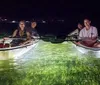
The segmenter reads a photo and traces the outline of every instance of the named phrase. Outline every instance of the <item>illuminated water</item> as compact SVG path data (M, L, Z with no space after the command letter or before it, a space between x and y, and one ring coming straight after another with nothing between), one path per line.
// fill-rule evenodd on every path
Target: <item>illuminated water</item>
M39 41L38 45L30 51L24 55L18 58L17 60L11 59L0 60L0 85L99 85L100 81L99 78L100 80L100 59L91 54L85 55L79 53L73 46L71 42L57 43L56 44L54 43L44 41L40 40L42 41Z
M52 41L52 37L51 39L46 39L39 41L39 43L33 49L26 53L24 55L17 58L13 58L15 57L11 55L10 56L5 52L0 58L0 85L99 85L100 83L100 59L96 57L93 53L83 54L82 54L75 48L71 42L63 42L62 44L62 41L56 42ZM57 34L61 33L66 33L66 35L73 30L70 31L69 28L64 28L64 25L60 24L59 26L58 24L54 25L55 23L51 25L45 24L40 24L38 28L38 31L44 34L51 33ZM0 25L2 29L3 28L6 28L8 29L8 27L11 29L7 30L6 29L7 33L10 31L11 34L14 29L12 29L18 26L15 24L14 23L12 27L12 24L2 24L4 25ZM64 29L68 29L67 31ZM5 31L4 29L3 30ZM50 42L51 41L53 42Z

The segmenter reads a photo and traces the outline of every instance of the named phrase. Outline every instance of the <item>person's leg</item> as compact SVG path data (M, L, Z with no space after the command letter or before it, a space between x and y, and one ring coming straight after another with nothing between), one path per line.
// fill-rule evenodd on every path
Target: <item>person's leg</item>
M89 46L86 42L82 41L81 40L80 44L85 46Z
M100 47L100 42L96 42L98 43L95 43L93 47L98 47L96 48Z
M19 44L19 40L14 40L10 43L11 45L11 47L18 46Z

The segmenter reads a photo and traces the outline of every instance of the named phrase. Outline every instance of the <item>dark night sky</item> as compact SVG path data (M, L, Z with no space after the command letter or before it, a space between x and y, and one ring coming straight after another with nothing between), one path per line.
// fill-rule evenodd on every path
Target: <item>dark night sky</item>
M22 0L18 1L18 0L16 1L12 0L14 1L8 0L6 1L2 0L4 1L0 2L0 16L4 16L8 18L15 19L20 19L18 20L25 19L40 18L47 19L56 18L60 18L65 19L65 20L67 24L65 26L65 30L67 27L68 26L72 28L75 28L78 22L82 22L83 24L83 19L86 18L90 18L92 22L92 24L98 28L100 28L100 8L99 10L100 6L99 1L82 0L33 0L31 1L27 0L29 1Z
M23 18L28 19L36 17L39 18L49 18L54 17L52 18L57 17L66 19L70 20L69 19L77 20L82 19L86 17L92 18L94 20L99 20L100 17L99 2L90 0L92 1L85 0L87 1L83 0L85 1L79 0L72 0L74 1L68 0L70 1L66 0L42 0L22 1L23 0L17 1L12 1L6 0L8 1L4 1L0 2L0 15L2 16L6 16L10 18L20 18L18 19Z

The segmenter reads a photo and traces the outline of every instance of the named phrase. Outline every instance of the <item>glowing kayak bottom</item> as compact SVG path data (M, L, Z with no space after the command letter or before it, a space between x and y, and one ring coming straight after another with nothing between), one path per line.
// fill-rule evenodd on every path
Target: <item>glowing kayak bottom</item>
M95 48L85 47L74 44L74 46L77 50L83 54L88 54L89 53L94 55L99 58L100 58L100 48ZM89 50L89 48L90 48L90 49Z
M23 55L29 51L33 49L31 48L34 48L37 44L38 43L34 43L34 44L24 47L11 50L0 51L0 60L11 59L16 59Z

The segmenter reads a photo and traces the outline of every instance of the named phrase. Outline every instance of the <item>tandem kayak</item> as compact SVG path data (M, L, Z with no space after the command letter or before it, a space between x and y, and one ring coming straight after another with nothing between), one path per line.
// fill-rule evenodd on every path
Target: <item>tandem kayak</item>
M20 45L12 47L9 46L10 42L15 39L13 38L10 39L5 41L5 43L3 43L4 45L2 48L2 42L1 42L0 43L0 59L5 59L14 57L12 58L16 59L21 56L28 52L29 51L37 45L38 41L38 40L33 41L35 40L33 40L29 43L24 45ZM1 41L3 40L1 38L0 42Z

